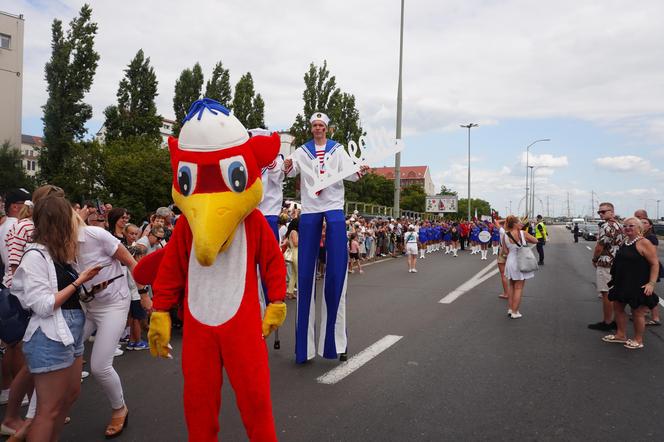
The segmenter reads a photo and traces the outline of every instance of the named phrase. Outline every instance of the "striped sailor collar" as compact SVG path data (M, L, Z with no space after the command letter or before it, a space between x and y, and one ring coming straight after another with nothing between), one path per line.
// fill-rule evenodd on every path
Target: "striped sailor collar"
M311 139L302 146L308 153L312 159L316 158L316 147L315 143L313 139ZM325 150L326 154L332 152L340 144L335 141L328 138L325 146Z

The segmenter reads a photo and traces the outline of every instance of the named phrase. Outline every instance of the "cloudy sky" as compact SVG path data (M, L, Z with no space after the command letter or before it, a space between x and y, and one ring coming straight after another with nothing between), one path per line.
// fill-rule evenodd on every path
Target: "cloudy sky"
M531 147L530 164L535 166L536 212L554 215L566 214L568 194L571 214L586 214L602 200L613 201L622 216L644 206L654 218L658 199L664 196L664 31L664 1L583 0L548 2L529 0L406 0L404 38L403 97L404 165L429 165L436 188L445 185L466 196L468 163L467 131L458 124L479 123L471 132L471 196L486 199L501 213L523 211L525 188L525 147L537 139L549 138ZM311 62L319 64L326 60L341 89L356 96L364 127L395 130L400 0L322 1L286 0L219 1L91 1L94 19L100 26L95 46L101 57L93 87L87 99L96 112L88 127L94 132L101 126L103 109L112 103L125 66L140 47L150 56L159 80L158 111L171 118L174 83L181 70L200 62L207 77L219 59L230 69L232 83L249 70L266 102L266 122L271 129L288 129L302 107L303 75ZM83 2L47 0L4 0L1 9L25 16L25 43L23 133L41 135L41 107L46 99L43 68L50 55L50 24L55 17L69 23Z

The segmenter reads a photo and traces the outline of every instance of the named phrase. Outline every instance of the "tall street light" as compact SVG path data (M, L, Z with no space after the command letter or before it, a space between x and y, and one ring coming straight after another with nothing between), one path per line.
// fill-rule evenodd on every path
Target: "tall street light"
M551 141L549 140L551 139L538 139L529 144L526 149L527 153L526 176L526 194L525 198L526 204L526 208L525 212L527 217L529 216L529 209L528 205L529 195L529 187L528 183L529 167L529 149L535 144L539 142Z
M470 132L472 127L478 127L478 124L470 123L466 125L460 125L460 127L468 129L468 198L467 202L468 208L468 221L471 221L471 185L470 150Z
M401 15L400 38L399 69L398 83L397 104L396 133L396 139L401 140L402 107L402 71L403 49L403 35L404 13L404 0L401 0ZM394 213L393 215L396 219L400 214L400 152L395 154L395 173L394 204Z
M541 167L542 166L529 166L531 170L531 192L530 199L531 197L530 207L531 213L526 215L531 219L534 218L535 214L535 180L534 182L535 174L535 170Z

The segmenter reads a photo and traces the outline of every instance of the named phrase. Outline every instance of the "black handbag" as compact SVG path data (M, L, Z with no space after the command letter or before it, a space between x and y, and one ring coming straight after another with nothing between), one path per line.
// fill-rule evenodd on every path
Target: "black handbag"
M30 320L31 312L23 308L18 298L12 294L9 288L2 286L0 293L0 340L9 345L14 345L22 340ZM29 249L24 253L24 257L30 250L35 250L45 257L41 251L37 249Z

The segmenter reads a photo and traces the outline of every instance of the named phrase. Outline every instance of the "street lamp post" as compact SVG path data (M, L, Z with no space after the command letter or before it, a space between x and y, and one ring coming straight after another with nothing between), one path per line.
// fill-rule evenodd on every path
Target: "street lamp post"
M401 140L402 106L402 71L403 49L403 35L404 13L404 0L401 0L401 15L400 38L399 69L397 103L396 139ZM400 213L400 152L395 153L395 173L394 204L394 212L393 217L395 218L399 217Z
M531 170L531 192L530 199L531 197L530 204L530 211L529 215L527 212L527 216L531 219L534 218L535 214L535 209L534 211L535 203L535 180L534 182L535 174L535 170L540 167L538 166L529 166Z
M471 181L470 158L470 132L473 127L478 127L478 124L474 123L470 123L466 125L460 125L460 127L468 129L468 197L467 201L468 211L468 216L467 220L471 222Z
M656 218L658 222L660 220L659 213L659 205L660 201L658 198L656 201L657 204L656 209Z
M535 144L539 142L550 141L550 139L538 139L529 144L526 149L527 153L526 174L526 195L525 199L526 203L526 208L525 212L527 218L529 215L529 209L528 205L529 195L528 176L529 172L529 149Z

